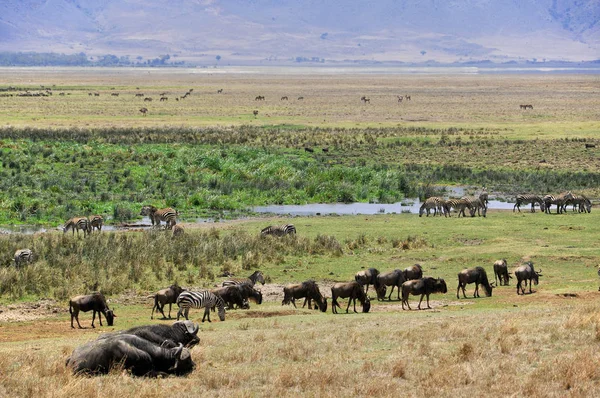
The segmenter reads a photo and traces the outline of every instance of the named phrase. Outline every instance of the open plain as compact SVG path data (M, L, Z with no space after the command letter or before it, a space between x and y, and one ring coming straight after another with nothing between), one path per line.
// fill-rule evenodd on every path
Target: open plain
M0 145L2 157L1 223L33 223L55 227L74 215L104 214L110 223L134 221L145 202L181 208L185 235L175 240L169 231L134 230L96 233L86 238L53 231L37 235L0 234L0 396L52 397L83 396L260 396L452 396L469 394L501 396L572 397L595 396L600 389L600 295L598 282L600 215L595 207L590 214L568 211L564 214L535 212L489 211L486 217L420 217L414 214L296 217L251 217L219 223L194 223L195 217L216 214L223 217L257 204L361 201L383 202L428 196L437 185L475 185L511 202L517 193L558 193L568 189L588 195L595 204L600 193L600 82L598 75L345 74L223 73L219 70L121 69L3 69L0 78ZM227 311L226 321L201 324L200 345L191 350L197 369L186 378L145 379L131 377L117 369L107 376L92 378L71 375L64 362L75 347L103 333L139 325L173 321L150 320L151 293L176 281L182 286L199 289L219 285L225 273L244 278L258 268L267 276L262 306L251 303L251 309ZM449 293L431 295L431 310L415 310L418 298L411 298L412 311L403 311L398 300L378 302L373 291L370 313L332 315L330 302L326 313L281 305L283 285L314 278L328 298L333 282L353 280L355 272L372 267L384 271L416 264L422 264L425 275L445 278ZM67 298L96 289L103 291L117 315L114 327L89 328L91 313L79 315L85 330L70 329ZM467 299L456 297L457 273L464 268L482 266L493 281L492 262L505 257L513 277L509 285L495 288L491 297L472 298L474 285L467 286ZM529 260L543 273L531 294L517 295L513 269ZM299 233L279 239L258 236L264 226L293 222ZM10 264L16 248L30 247L37 255L35 261L18 269ZM192 309L192 319L199 321L203 312ZM48 96L17 96L50 91Z

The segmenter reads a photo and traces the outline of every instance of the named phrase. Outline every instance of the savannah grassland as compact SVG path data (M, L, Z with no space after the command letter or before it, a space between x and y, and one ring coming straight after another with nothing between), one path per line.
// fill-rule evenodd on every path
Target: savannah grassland
M228 394L234 396L296 395L319 396L445 396L490 394L494 396L595 396L600 389L600 297L596 269L599 263L599 213L575 214L569 210L566 216L490 211L487 218L421 218L413 214L384 214L368 216L248 219L210 225L189 225L182 240L158 231L107 232L84 239L53 232L35 236L1 235L0 302L0 396L162 396L175 393L185 396ZM3 180L14 181L2 190L21 194L19 207L5 193L1 204L6 222L54 223L73 212L96 212L124 219L135 218L143 201L177 205L188 212L233 211L251 203L398 199L427 193L430 185L472 183L505 194L527 191L546 193L570 189L598 196L598 157L596 149L584 149L584 143L598 143L600 89L597 76L252 76L134 71L69 73L20 71L0 74L0 86L31 87L55 84L53 97L0 97ZM100 378L74 377L63 364L73 348L101 333L150 322L151 301L145 296L176 281L187 288L218 285L225 270L244 277L259 268L267 275L264 305L227 312L227 321L201 325L201 344L191 352L198 368L188 377L151 380L130 377L117 371ZM421 263L426 274L447 280L448 295L432 295L432 311L402 311L398 301L374 302L370 314L333 315L281 306L281 285L314 277L326 291L333 282L352 280L355 271L374 266L383 271ZM516 296L514 278L509 286L495 289L491 298L472 299L472 285L468 286L469 299L456 299L456 274L465 267L484 266L492 278L492 261L506 257L510 269L530 259L543 274L532 295ZM108 295L118 315L115 328L71 330L65 309L68 297L88 291L97 286ZM299 231L296 238L275 239L257 237L262 226L293 221ZM23 270L6 267L15 248L30 246L40 258ZM76 183L70 191L66 181L85 178L88 167L96 187ZM150 104L133 98L136 88L155 99ZM174 93L182 94L194 87L193 95L175 103ZM395 95L410 94L413 101L398 104ZM168 92L168 102L156 103L160 92ZM520 111L518 104L533 104L533 111ZM82 325L89 326L91 315L81 314ZM51 172L54 184L39 183ZM143 105L150 110L145 118L137 111ZM371 98L371 105L360 103L361 95ZM256 95L265 95L266 102L254 102ZM314 154L304 152L305 145L315 148ZM156 181L150 172L165 173ZM13 185L26 177L29 184ZM166 178L178 172L175 182Z

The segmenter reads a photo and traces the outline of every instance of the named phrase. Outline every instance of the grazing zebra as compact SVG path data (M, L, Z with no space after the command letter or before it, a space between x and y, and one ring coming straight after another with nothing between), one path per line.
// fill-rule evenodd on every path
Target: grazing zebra
M79 230L84 230L84 237L91 232L90 222L87 217L75 217L68 220L65 224L63 228L63 232L66 233L70 228L73 232L73 236L75 233L75 229L79 235Z
M515 211L515 207L520 213L520 206L524 204L531 204L531 213L535 212L535 203L539 204L541 212L544 212L546 207L543 198L537 195L529 194L521 194L516 196L516 203L513 208L513 212Z
M294 225L292 224L284 224L286 225L274 226L269 226L261 230L261 235L265 235L284 236L290 234L296 234L296 229Z
M489 203L488 196L488 191L487 193L485 186L479 196L479 198L484 206L487 208Z
M187 321L190 308L205 308L204 315L202 321L203 323L207 317L210 323L210 310L216 306L218 309L218 314L221 321L225 321L225 304L223 300L220 296L214 294L207 290L198 292L183 291L177 299L177 304L179 308L177 315L177 320L179 321L180 316L184 315Z
M247 278L231 278L223 281L222 286L224 287L229 286L233 286L245 284L250 285L252 288L258 282L264 285L265 281L263 273L260 271L256 271Z
M573 195L573 199L566 200L563 205L562 211L566 211L567 206L571 204L573 207L573 212L577 206L580 213L585 212L590 213L592 205L589 199L583 195Z
M153 226L160 226L161 220L166 222L165 229L171 229L176 223L176 217L178 216L178 212L172 208L168 208L158 209L154 206L150 205L142 206L142 208L140 215L145 216L149 216L151 220Z
M94 229L96 229L100 232L103 225L103 217L99 215L94 215L89 218L90 228L90 233L94 231Z
M464 197L460 199L462 199L467 201L471 204L470 213L471 217L475 217L475 212L479 216L483 215L483 217L486 217L487 209L483 200L478 197Z
M31 263L33 260L33 254L32 250L28 249L18 249L14 254L14 258L15 266L18 267L23 263L28 262L26 263Z
M470 201L463 199L450 199L445 201L444 208L445 212L451 217L450 210L454 209L458 211L458 218L461 214L466 217L465 213L465 209L472 210L472 205Z
M561 214L563 210L563 206L566 201L574 198L573 194L570 191L562 193L557 196L552 195L548 195L544 196L543 200L546 206L545 211L549 215L551 212L551 207L553 204L557 205L557 214Z
M176 237L184 235L185 232L184 227L178 224L174 226L173 225L172 232L173 237Z
M419 210L419 218L426 211L428 217L432 208L434 212L434 216L439 213L440 217L445 212L443 211L445 200L440 197L428 197L425 201L421 206Z

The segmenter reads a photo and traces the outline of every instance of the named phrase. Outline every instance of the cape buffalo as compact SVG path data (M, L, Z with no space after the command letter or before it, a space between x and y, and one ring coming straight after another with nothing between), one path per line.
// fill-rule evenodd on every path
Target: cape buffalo
M429 296L433 293L447 293L447 286L444 279L429 277L407 281L402 284L402 309L404 310L405 303L410 311L411 310L408 300L410 294L415 295L421 295L419 302L418 308L420 311L420 307L423 297L426 296L427 300L427 308L431 308L429 304Z
M526 285L529 279L529 293L532 293L532 280L535 285L538 285L539 281L539 277L542 276L541 270L536 272L534 269L534 266L532 262L528 262L515 270L515 275L517 279L517 293L518 295L520 290L524 295L525 293L524 288L520 285L524 280Z
M113 367L120 366L130 371L132 375L154 377L166 374L184 375L190 373L195 365L191 357L190 351L181 344L175 348L164 348L139 336L128 334L120 334L90 342L75 349L73 353L67 360L66 364L77 374L88 374L92 375L108 373Z
M483 268L478 266L478 267L462 270L458 275L458 279L457 298L459 298L459 291L462 287L463 297L466 298L465 289L466 285L471 283L475 283L475 289L473 297L479 297L478 287L480 283L484 287L486 296L492 296L492 290L495 285L489 283L486 272Z
M148 325L136 327L115 333L109 333L101 335L98 339L104 339L119 335L128 334L135 335L166 348L174 348L181 344L188 348L192 347L199 344L200 340L197 334L199 330L199 325L189 321L178 321L171 325Z
M77 296L70 299L69 304L69 311L71 315L71 327L74 328L73 323L74 318L77 322L79 328L82 328L79 322L78 316L80 311L87 312L92 310L93 312L92 328L95 328L94 324L96 313L98 313L98 316L101 327L102 325L101 313L105 316L108 326L113 326L114 318L117 316L108 307L105 297L101 293L95 292L95 293L83 296Z

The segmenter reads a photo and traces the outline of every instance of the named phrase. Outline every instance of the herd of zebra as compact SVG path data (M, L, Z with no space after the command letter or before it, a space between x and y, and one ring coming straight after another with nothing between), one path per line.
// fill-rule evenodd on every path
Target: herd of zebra
M453 209L458 212L458 217L467 215L465 213L467 209L472 218L477 214L486 217L488 205L488 193L484 191L477 197L463 197L459 199L445 199L441 197L429 197L424 201L419 210L419 217L426 213L427 217L433 210L433 215L450 216ZM551 205L556 205L556 213L561 214L567 211L567 206L572 205L572 210L585 213L590 213L592 208L592 201L584 195L577 195L570 192L564 192L558 195L548 195L542 196L530 194L521 194L516 196L516 202L513 208L513 212L516 210L520 212L520 207L527 204L531 204L531 212L535 212L535 206L538 205L541 211L550 214Z

